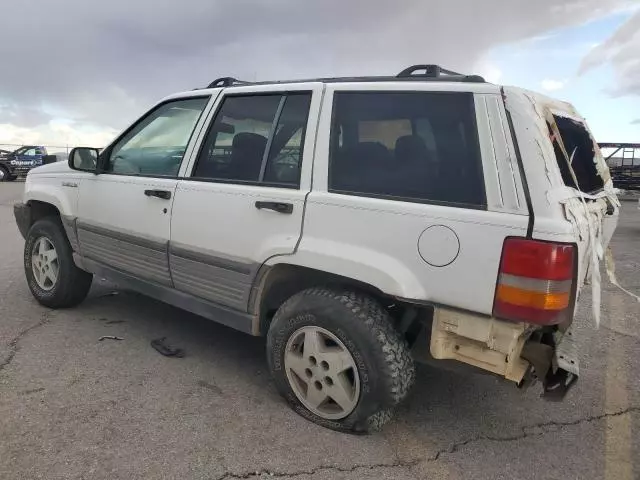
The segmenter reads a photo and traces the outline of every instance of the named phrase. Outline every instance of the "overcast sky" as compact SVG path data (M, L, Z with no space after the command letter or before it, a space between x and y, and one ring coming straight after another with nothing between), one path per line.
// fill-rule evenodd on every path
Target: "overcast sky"
M640 16L637 12L638 1L618 0L392 0L324 0L316 3L299 0L115 0L95 2L88 0L0 0L2 23L0 27L0 143L80 144L101 146L164 95L205 85L218 76L231 76L251 80L343 75L394 74L412 63L437 63L457 71L483 73L492 81L521 85L571 100L586 115L601 141L640 141Z

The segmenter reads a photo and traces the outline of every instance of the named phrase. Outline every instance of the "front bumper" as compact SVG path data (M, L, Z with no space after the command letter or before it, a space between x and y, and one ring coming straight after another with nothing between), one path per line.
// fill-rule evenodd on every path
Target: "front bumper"
M17 226L22 236L26 239L27 234L31 224L31 211L30 206L23 203L14 204L14 214Z

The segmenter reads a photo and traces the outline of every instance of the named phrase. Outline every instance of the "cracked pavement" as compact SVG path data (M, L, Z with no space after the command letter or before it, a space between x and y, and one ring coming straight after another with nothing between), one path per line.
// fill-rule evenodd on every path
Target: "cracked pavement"
M382 433L368 436L348 436L322 429L293 414L277 394L267 373L263 339L254 338L135 294L117 290L102 282L95 285L89 299L75 310L46 311L33 300L24 281L22 262L23 242L15 226L11 205L21 197L22 183L0 183L0 462L1 479L203 479L214 480L288 478L300 480L351 479L629 479L640 478L640 305L607 282L603 282L602 327L595 331L589 307L581 307L574 327L581 354L581 379L562 404L541 401L537 387L524 392L489 374L419 366L416 389ZM624 203L621 224L612 242L620 284L640 294L640 214L635 203ZM165 358L149 345L150 340L165 336L171 345L186 349L186 358ZM123 337L123 341L97 340L104 335Z

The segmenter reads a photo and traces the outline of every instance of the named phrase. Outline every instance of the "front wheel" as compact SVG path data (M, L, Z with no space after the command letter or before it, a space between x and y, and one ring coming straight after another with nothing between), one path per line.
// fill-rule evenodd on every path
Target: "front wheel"
M92 275L76 267L72 255L72 250L59 219L55 217L47 217L34 223L27 235L24 250L24 263L25 273L28 285L33 295L40 304L52 308L65 308L75 306L84 300L88 293L92 282Z
M278 390L298 414L320 425L343 432L362 433L378 430L391 418L391 409L406 397L414 381L415 371L407 343L394 328L388 314L373 298L353 292L319 288L313 288L295 295L281 306L271 324L267 338L267 351L269 366Z
M4 182L9 181L11 180L11 176L7 168L0 166L0 182Z

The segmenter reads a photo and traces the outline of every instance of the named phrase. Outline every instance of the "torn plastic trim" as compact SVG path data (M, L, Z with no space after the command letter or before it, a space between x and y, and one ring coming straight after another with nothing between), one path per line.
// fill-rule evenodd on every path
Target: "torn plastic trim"
M431 335L430 352L433 358L439 360L455 360L501 376L516 383L519 387L528 388L540 380L543 390L542 396L547 400L560 401L575 383L579 374L579 365L576 347L570 330L565 333L548 327L533 326L525 323L513 323L449 308L437 307L434 313Z
M534 329L525 323L513 323L449 308L437 307L434 312L431 335L430 350L432 357L436 359L453 359L488 371L520 384L529 368L529 363L520 357L521 352L524 345L529 336Z
M564 204L567 219L571 221L579 232L581 239L584 238L584 219L586 219L589 240L586 254L590 261L585 278L590 281L592 288L592 309L597 329L600 324L601 302L601 280L600 263L605 256L604 247L602 242L604 217L608 209L608 205L597 203L586 204L588 199L597 201L605 199L617 208L621 206L616 194L610 175L599 148L585 124L582 123L594 142L594 160L599 175L598 165L604 165L603 171L607 173L607 178L603 177L604 181L603 191L595 195L585 193L578 189L570 188L575 194L559 201ZM547 120L553 132L554 138L562 152L575 185L580 187L572 163L575 151L569 156L552 113ZM640 297L623 288L618 282L615 273L615 265L610 245L608 245L606 255L606 272L611 283L630 296L640 302ZM548 196L561 196L560 191L556 192L548 192ZM577 197L580 201L580 207L571 201ZM581 216L578 210L581 206L586 216ZM564 194L569 193L565 189Z
M572 386L576 385L579 375L579 365L578 350L571 331L567 330L564 334L559 329L552 332L548 330L538 330L525 344L522 351L522 358L530 363L531 367L520 387L527 388L540 381L543 389L542 396L546 401L562 401Z
M588 126L585 119L576 112L575 111L569 112L555 108L549 107L550 113L554 116L565 118L577 123L588 133L593 145L594 156L592 160L595 165L597 174L602 178L604 185L611 179L610 171L602 153L600 147Z

